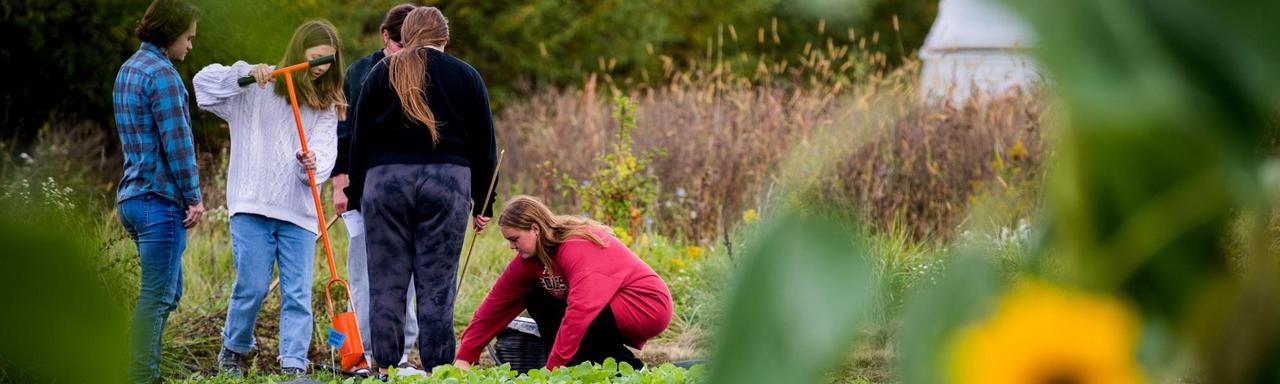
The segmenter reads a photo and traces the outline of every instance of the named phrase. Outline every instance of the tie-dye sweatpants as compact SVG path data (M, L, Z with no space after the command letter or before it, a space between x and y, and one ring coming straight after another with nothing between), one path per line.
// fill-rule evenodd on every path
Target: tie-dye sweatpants
M366 239L370 293L370 324L374 359L379 367L390 367L398 361L404 348L405 294L412 276L416 288L418 323L418 344L423 368L429 371L432 367L453 362L457 343L452 327L458 263L469 219L471 175L468 167L450 164L390 164L375 166L369 170L361 203L366 225Z

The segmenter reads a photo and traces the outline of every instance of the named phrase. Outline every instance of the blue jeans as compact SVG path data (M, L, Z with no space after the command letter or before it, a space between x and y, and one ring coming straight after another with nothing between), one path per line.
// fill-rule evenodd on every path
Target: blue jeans
M155 194L144 194L118 203L119 214L124 228L136 245L139 253L141 270L140 289L131 324L130 363L130 378L133 382L148 383L159 382L162 338L169 314L176 309L182 293L181 257L186 245L186 230L182 224L185 214L184 208Z
M281 294L279 360L282 368L300 368L305 370L308 366L307 354L313 332L313 319L311 304L316 234L294 224L254 214L238 213L230 218L230 229L236 274L223 333L223 346L234 352L247 354L254 346L253 333L258 313L268 292L274 266L278 266Z

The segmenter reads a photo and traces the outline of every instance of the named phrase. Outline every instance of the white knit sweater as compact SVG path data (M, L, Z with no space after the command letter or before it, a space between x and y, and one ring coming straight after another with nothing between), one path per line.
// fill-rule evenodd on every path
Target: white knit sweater
M229 175L227 179L227 208L231 214L252 213L292 223L318 234L317 214L306 171L294 156L301 149L295 121L289 100L274 93L272 85L262 88L255 84L242 87L237 84L238 78L247 76L252 66L241 60L229 67L217 64L209 65L197 73L193 80L198 107L213 113L228 122L231 140ZM329 176L336 158L336 109L316 110L300 103L299 109L309 148L316 156L316 182L321 185Z

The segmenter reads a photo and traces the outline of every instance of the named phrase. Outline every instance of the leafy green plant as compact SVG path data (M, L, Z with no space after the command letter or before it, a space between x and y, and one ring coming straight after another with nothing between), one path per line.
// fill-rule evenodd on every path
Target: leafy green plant
M397 377L392 383L493 383L532 384L555 383L597 383L601 382L620 383L699 383L703 375L703 367L697 366L687 370L668 364L638 370L626 363L618 363L611 359L606 359L602 364L586 363L576 366L558 368L554 370L540 369L521 374L513 370L506 364L496 367L476 369L464 371L450 365L439 366L433 369L430 376L408 377ZM381 383L375 379L366 379L360 383L368 384ZM355 379L346 382L355 383Z
M393 368L388 382L398 384L471 383L500 384L593 383L631 383L638 384L661 383L670 384L701 383L704 375L702 365L686 369L669 364L637 369L626 363L617 363L610 358L600 364L586 363L576 366L559 368L555 370L540 369L522 373L513 370L506 364L497 367L475 368L465 371L449 365L435 367L429 376L398 376ZM179 383L239 384L243 383L282 382L288 378L272 375L252 376L241 378L215 377L209 378L193 377ZM312 374L312 379L345 384L379 384L384 383L376 378L341 378L322 373Z

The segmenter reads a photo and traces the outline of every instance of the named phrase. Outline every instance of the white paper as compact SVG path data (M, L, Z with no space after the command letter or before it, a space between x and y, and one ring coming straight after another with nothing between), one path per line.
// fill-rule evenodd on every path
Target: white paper
M350 238L353 239L363 235L365 231L363 218L359 211L345 211L342 215L343 220Z

